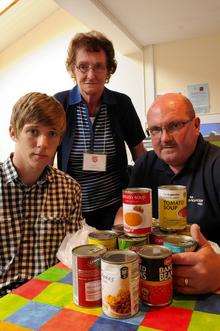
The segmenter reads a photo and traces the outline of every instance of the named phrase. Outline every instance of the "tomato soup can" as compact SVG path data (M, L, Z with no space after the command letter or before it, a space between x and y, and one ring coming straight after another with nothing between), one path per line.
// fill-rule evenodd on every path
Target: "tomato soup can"
M140 259L140 298L142 302L150 306L163 306L167 305L171 303L173 294L172 275L172 252L168 249L162 246L158 245L147 245L142 247L138 252Z
M173 231L180 230L185 228L187 224L187 194L185 186L177 185L168 185L164 186L160 186L158 189L158 196L159 218L159 225L162 230Z
M167 235L165 239L163 244L164 246L172 251L172 253L191 252L196 250L197 244L197 243L191 236L183 235L178 235L174 234L176 235Z
M139 257L135 252L127 250L115 250L113 251L109 251L104 254L101 259L101 267L102 289L102 307L104 314L110 317L115 318L128 318L134 315L138 312L139 308Z
M80 306L85 307L92 307L101 306L101 255L106 252L106 248L102 246L96 245L83 245L75 247L72 252L73 256L73 299L74 303Z
M142 246L149 243L149 236L141 237L131 237L124 235L122 235L118 237L118 247L120 250L129 249L132 247L137 246Z
M123 218L124 230L126 235L135 237L144 236L148 235L151 231L152 221L152 206L151 189L147 188L132 188L123 190Z
M117 235L113 231L107 230L99 230L101 231L97 231L91 232L88 236L88 243L90 244L94 244L103 245L108 250L112 250L117 248Z

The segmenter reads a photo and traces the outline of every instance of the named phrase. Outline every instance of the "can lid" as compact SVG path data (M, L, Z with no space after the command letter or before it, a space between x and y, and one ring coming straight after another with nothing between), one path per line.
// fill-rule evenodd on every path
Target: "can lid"
M102 240L113 239L117 237L115 233L115 232L108 230L98 230L100 231L95 231L90 233L88 236L90 238L98 239Z
M72 251L73 255L79 256L81 257L96 256L100 256L100 255L105 253L106 252L106 248L104 246L100 245L90 244L86 244L88 245L83 245L75 247Z
M175 190L182 189L186 189L186 186L180 185L161 185L163 186L159 186L158 189L164 189Z
M147 236L137 237L132 237L122 234L124 235L120 235L118 238L118 241L125 240L125 241L134 242L143 242L149 238Z
M124 231L124 225L122 224L117 224L112 226L112 230L117 230Z
M181 246L191 246L195 244L196 243L194 239L192 237L185 235L167 235L165 239L165 241L174 244L172 245Z
M136 261L134 260L138 260L138 256L135 252L127 250L113 250L111 251L107 251L101 258L101 260L109 263L116 264L121 264Z
M138 253L141 257L145 258L158 259L167 257L171 255L172 253L170 249L163 247L165 246L155 245L144 245L139 251L138 249Z

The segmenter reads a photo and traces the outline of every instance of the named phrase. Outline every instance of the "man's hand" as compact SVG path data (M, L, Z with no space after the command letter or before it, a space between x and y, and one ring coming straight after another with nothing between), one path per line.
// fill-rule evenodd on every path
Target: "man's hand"
M173 265L174 286L177 290L179 292L186 294L196 294L203 293L214 292L220 288L220 254L215 253L209 242L205 238L202 234L198 225L194 223L191 227L191 234L193 238L197 241L199 246L199 250L195 252L187 252L175 254L174 253L172 258L174 266Z

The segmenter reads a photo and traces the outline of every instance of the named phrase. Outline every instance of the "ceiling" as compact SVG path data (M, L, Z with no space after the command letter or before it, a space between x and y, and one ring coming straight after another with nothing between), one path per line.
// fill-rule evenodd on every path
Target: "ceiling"
M0 30L4 32L1 33L0 46L0 52L56 11L61 7L68 11L83 23L90 29L98 29L108 35L114 35L120 41L126 39L139 49L146 45L192 38L217 34L220 32L220 0L133 0L20 0L0 17Z

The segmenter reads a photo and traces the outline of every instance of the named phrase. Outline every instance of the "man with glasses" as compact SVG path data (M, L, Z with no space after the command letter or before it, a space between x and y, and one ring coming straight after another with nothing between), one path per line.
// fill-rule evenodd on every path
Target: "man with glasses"
M173 258L174 263L179 266L174 268L175 283L178 290L184 293L203 293L217 290L220 286L220 256L214 252L202 234L207 238L217 243L220 243L220 177L219 173L220 165L220 148L205 141L200 133L200 119L196 117L195 112L191 103L187 98L180 94L172 93L168 93L157 98L151 106L147 114L148 127L147 131L151 137L153 149L138 159L134 167L130 180L129 187L148 187L152 189L152 193L153 217L158 218L158 187L162 185L183 185L187 187L188 203L188 223L196 223L200 226L192 225L192 234L202 248L197 252L176 254ZM115 223L121 222L122 216L119 211Z

